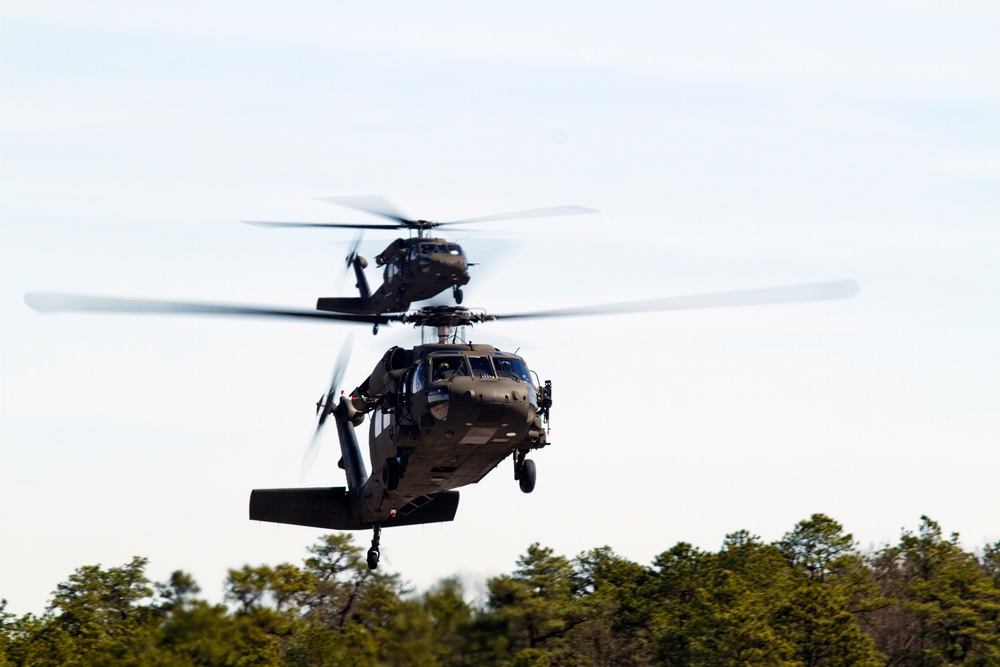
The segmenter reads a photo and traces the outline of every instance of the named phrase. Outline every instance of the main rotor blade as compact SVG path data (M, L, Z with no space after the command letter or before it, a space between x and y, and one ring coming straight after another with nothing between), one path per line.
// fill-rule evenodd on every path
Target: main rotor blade
M350 314L319 311L226 304L139 299L38 292L25 293L24 302L39 313L74 312L91 312L145 314L168 314L241 316L310 319L381 324L389 323L393 318L382 315Z
M377 195L361 195L357 196L346 196L320 197L319 200L350 208L395 221L401 226L408 226L415 221L404 216L396 210L394 206L385 198Z
M495 319L519 319L582 316L656 311L719 308L846 299L856 296L860 291L860 284L852 279L828 282L801 284L673 297L534 312L496 315Z
M539 217L550 217L570 215L578 215L598 213L596 210L581 206L573 205L533 209L509 212L471 218L438 223L440 226L517 219L523 219Z
M337 228L360 229L394 230L400 227L396 225L353 223L340 223L281 221L258 221L244 220L243 223L250 225L269 228Z

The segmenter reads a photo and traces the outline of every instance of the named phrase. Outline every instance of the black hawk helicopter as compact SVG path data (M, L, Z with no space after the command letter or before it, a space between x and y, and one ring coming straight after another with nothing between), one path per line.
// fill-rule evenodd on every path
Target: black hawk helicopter
M48 293L27 293L24 298L28 306L42 313L69 311L164 314L187 314L316 319L377 325L398 322L436 329L438 343L388 349L369 376L348 394L337 395L350 347L341 349L330 388L317 405L319 422L306 456L307 464L326 420L333 415L340 446L347 487L256 489L250 496L250 519L340 530L372 529L374 537L366 558L372 570L379 564L381 528L454 520L461 486L477 482L509 456L513 459L514 476L523 492L530 493L536 484L536 465L526 455L549 444L545 428L552 403L552 381L538 382L523 358L488 345L460 343L455 329L489 321L743 306L853 298L861 289L854 280L843 280L492 316L460 307L436 306L405 314L359 314L226 304L129 299ZM374 473L368 474L354 430L369 416L369 461Z
M363 314L376 314L407 311L412 303L430 299L451 288L456 305L463 302L462 287L470 282L469 263L460 245L442 238L428 236L426 232L440 227L518 219L597 213L592 209L575 205L524 210L443 222L408 218L399 213L383 196L366 196L326 197L322 200L385 218L394 224L260 221L242 221L246 224L265 227L306 228L339 228L388 230L405 229L416 232L416 236L395 239L375 259L376 265L384 268L382 284L372 293L364 272L369 262L357 252L361 238L356 240L345 260L346 266L354 270L360 297L320 297L315 308L324 311Z

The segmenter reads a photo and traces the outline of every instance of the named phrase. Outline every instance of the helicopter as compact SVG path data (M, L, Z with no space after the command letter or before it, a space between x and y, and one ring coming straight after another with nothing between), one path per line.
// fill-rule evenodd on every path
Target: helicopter
M387 350L367 378L349 393L336 394L351 350L346 345L339 354L330 388L317 403L318 424L305 458L308 462L326 422L333 416L341 449L340 467L344 469L347 487L253 489L250 495L249 519L340 530L373 530L373 539L366 556L369 569L378 568L382 528L451 521L456 517L459 498L457 488L477 482L510 456L521 492L530 493L537 482L537 468L528 453L549 446L547 428L552 402L552 381L538 382L522 357L488 345L460 342L458 329L503 319L529 319L776 304L852 298L861 290L856 280L841 280L500 315L477 312L458 306L430 306L411 313L363 314L211 303L150 300L51 293L27 293L23 299L30 308L43 313L74 311L125 313L214 315L311 319L380 325L396 322L434 329L438 342ZM369 417L369 461L375 470L369 475L354 431Z
M359 297L322 297L317 300L316 309L324 311L363 314L374 314L407 311L413 303L430 299L451 288L455 304L461 304L464 296L462 288L470 282L469 263L461 245L443 238L429 236L426 232L440 227L506 220L597 213L592 209L574 205L524 210L444 222L408 218L399 213L387 199L376 195L319 198L325 201L388 219L393 224L255 221L242 221L251 225L275 228L338 228L391 230L406 229L417 234L408 238L397 238L373 259L378 267L384 267L382 284L372 293L365 272L369 261L357 253L361 237L354 242L345 260L346 267L354 271Z

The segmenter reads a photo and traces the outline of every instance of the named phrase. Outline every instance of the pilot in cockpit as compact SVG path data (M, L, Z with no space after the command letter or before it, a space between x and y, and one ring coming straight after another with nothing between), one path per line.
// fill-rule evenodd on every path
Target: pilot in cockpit
M450 378L452 374L449 363L444 360L434 364L434 370L432 380L434 382Z

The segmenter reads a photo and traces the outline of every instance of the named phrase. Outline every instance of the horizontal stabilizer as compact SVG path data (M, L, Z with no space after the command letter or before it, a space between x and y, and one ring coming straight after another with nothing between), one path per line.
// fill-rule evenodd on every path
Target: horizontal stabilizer
M317 300L316 310L354 314L366 314L368 311L362 299L357 297L322 297Z
M325 487L321 488L253 489L250 498L250 519L255 520L341 530L349 530L370 528L370 524L362 524L350 520L350 499L345 487Z
M343 487L323 487L319 488L258 489L252 491L250 499L250 519L255 520L339 530L358 530L371 528L372 523L380 523L384 527L422 524L449 521L453 520L457 511L459 491L448 491L428 496L422 496L399 508L394 518L387 518L381 521L360 522L350 519L350 499L347 489Z

